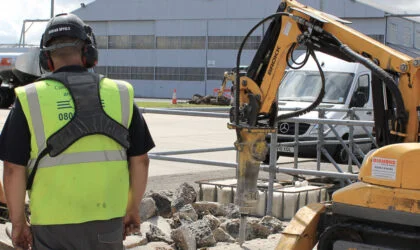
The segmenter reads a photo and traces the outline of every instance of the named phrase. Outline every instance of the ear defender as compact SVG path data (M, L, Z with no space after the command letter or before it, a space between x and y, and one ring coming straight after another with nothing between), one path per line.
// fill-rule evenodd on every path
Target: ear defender
M83 49L82 56L83 63L86 68L90 68L96 66L98 59L98 52L96 48L91 44L87 44L89 45L85 45Z
M51 59L48 51L43 51L43 40L44 36L42 35L40 46L39 59L39 63L42 69L46 71L54 71L54 67L53 63Z
M96 41L94 35L90 26L86 25L85 24L84 29L88 38L88 40L87 38L88 44L86 44L82 50L82 58L84 65L86 68L90 68L96 66L98 59L98 52L96 48Z

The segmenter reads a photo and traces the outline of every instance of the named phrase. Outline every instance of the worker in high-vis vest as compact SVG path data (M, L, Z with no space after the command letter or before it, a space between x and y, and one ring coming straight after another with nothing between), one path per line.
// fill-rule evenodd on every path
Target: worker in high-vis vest
M148 152L155 146L146 123L135 104L133 87L125 81L110 79L88 70L96 65L98 58L95 39L92 29L74 14L61 14L52 18L48 23L41 39L39 63L43 70L53 72L43 76L35 82L16 89L16 100L4 126L0 139L0 159L4 161L4 188L12 226L12 241L15 248L30 249L69 249L88 250L123 249L123 239L128 235L139 232L140 220L139 213L141 200L146 188L149 163ZM25 196L27 189L30 200L30 222L26 220L25 207Z

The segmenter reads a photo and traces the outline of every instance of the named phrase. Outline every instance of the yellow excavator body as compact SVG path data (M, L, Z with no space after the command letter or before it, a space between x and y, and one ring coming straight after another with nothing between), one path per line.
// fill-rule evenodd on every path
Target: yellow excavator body
M243 76L236 75L235 90L235 102L231 115L231 128L236 130L238 140L236 142L241 173L238 177L238 185L237 204L240 205L241 218L247 215L246 207L255 200L257 171L261 155L249 150L240 150L244 148L254 149L258 147L257 153L267 151L261 140L274 126L273 120L278 122L310 112L321 103L325 92L325 77L314 51L320 51L351 62L359 62L372 71L372 89L376 142L379 148L366 156L360 170L359 181L337 191L332 196L331 202L327 204L312 204L299 210L284 231L277 248L287 250L292 249L299 250L312 249L317 243L318 249L420 249L420 147L418 143L420 135L419 125L420 115L420 61L393 49L349 27L344 20L302 4L294 0L282 0L277 11L257 24L245 37L249 37L251 32L266 20L272 19L252 62ZM287 67L293 59L294 50L300 47L306 48L307 58L311 55L317 63L320 75L323 82L318 95L308 107L291 113L278 115L277 111L276 94ZM237 69L240 64L241 47L238 52ZM307 59L299 64L304 65ZM249 134L259 134L254 137Z

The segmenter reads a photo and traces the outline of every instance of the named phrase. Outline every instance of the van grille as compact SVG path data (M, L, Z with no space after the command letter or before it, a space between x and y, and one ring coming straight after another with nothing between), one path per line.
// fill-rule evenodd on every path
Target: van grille
M278 129L279 134L290 135L294 135L295 133L295 123L290 123L284 122L279 124ZM310 124L304 123L299 123L299 129L298 134L301 135L305 133L309 128Z

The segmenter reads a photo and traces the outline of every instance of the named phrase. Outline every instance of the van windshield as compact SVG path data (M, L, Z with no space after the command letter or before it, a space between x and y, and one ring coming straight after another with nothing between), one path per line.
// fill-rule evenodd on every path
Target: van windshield
M288 71L280 84L278 96L280 101L306 101L311 102L315 100L321 88L321 77L318 71ZM346 98L348 95L349 90L355 74L350 73L334 72L324 72L326 82L325 87L326 92L322 102L329 103L335 103L340 104L345 103Z

